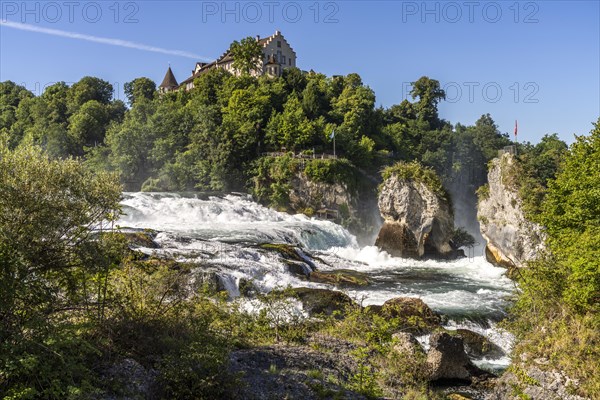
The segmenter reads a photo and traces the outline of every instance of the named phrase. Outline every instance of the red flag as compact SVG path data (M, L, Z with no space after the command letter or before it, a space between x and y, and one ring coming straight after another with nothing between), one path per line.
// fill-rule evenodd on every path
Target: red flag
M517 137L518 127L517 120L515 120L515 127L514 132L515 138Z

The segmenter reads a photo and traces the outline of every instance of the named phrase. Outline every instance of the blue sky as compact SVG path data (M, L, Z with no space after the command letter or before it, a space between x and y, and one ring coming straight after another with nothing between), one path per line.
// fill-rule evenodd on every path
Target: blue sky
M440 116L454 123L472 124L482 113L490 113L503 132L513 133L515 119L519 120L519 140L537 142L543 134L556 132L564 141L573 142L573 134L587 134L600 114L600 1L444 1L440 2L404 1L259 1L251 2L192 1L81 1L27 2L2 0L0 6L0 81L13 80L38 94L45 85L58 81L74 82L87 75L102 77L115 85L117 97L123 98L122 84L143 75L160 83L170 62L179 82L188 77L196 61L217 58L233 40L256 35L267 36L279 29L297 52L299 68L332 75L356 72L375 91L378 105L389 107L407 97L408 83L424 75L437 79L446 90L449 99L440 105ZM70 37L71 33L86 35L87 39Z

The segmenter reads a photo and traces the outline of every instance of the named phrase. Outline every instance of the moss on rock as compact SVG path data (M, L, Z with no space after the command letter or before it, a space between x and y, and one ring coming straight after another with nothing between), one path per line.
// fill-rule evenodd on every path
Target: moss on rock
M340 270L328 271L315 271L310 274L309 281L313 282L344 286L349 286L358 287L370 285L370 280L366 274L354 270L344 269L338 269Z

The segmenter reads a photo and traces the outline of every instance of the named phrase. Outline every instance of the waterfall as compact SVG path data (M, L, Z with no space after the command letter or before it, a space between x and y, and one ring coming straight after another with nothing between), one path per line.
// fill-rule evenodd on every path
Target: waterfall
M204 268L216 270L219 281L232 298L240 296L239 283L242 278L251 282L257 290L264 292L288 286L297 287L333 288L327 285L306 281L304 274L291 274L288 260L277 251L260 247L265 243L287 244L293 247L305 271L322 270L350 269L369 275L370 285L345 290L350 296L360 300L363 305L381 304L393 297L419 297L434 310L447 316L446 328L450 329L465 328L478 332L508 351L513 338L495 325L504 316L508 301L514 290L514 285L505 275L505 270L489 264L482 255L453 261L417 260L395 258L373 246L358 247L356 238L343 227L332 222L312 219L302 215L289 215L262 206L243 195L234 195L207 197L169 193L126 193L122 202L124 214L118 224L122 227L141 229L149 228L158 232L154 240L160 248L139 248L141 252L197 263ZM508 358L497 360L480 361L495 368L508 365Z

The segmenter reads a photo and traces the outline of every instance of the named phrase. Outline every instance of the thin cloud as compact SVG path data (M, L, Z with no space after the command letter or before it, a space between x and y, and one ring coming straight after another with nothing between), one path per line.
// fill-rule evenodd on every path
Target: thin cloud
M180 50L172 50L143 44L119 39L107 38L72 32L48 28L27 24L4 20L0 20L0 26L45 34L81 40L134 49L183 57L205 61L211 61L211 58L205 57L192 53Z

